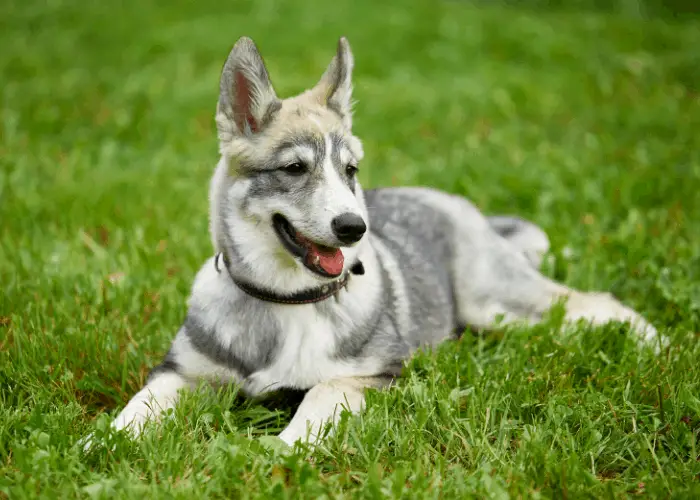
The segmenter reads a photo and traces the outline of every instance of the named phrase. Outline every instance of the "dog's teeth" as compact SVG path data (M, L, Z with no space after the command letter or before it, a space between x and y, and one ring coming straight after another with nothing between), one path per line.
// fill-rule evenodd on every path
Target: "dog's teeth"
M319 265L320 261L320 257L319 255L315 255L313 259L313 264L315 265Z

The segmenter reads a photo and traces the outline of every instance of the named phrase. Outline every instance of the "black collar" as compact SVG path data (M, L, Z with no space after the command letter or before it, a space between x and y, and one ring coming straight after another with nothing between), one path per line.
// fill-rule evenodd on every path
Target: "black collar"
M272 291L259 288L234 277L230 270L229 266L230 262L225 253L221 252L215 255L214 262L215 269L219 274L221 271L218 261L223 260L226 269L233 282L243 291L249 295L260 300L279 304L292 305L298 305L315 303L320 302L334 296L338 297L339 292L346 287L351 274L361 275L365 273L363 264L359 261L347 272L342 275L336 280L318 287L305 290L291 294L279 294Z

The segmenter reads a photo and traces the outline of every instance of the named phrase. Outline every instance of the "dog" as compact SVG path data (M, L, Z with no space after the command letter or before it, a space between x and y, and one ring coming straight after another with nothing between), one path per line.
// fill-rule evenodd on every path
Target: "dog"
M578 291L545 277L538 269L550 246L546 233L533 223L516 216L485 216L465 198L426 187L391 187L363 191L356 175L364 155L361 140L352 133L352 85L353 57L348 40L340 37L336 53L317 85L287 100L278 98L259 50L252 40L244 36L235 43L222 69L216 114L220 159L210 183L210 232L215 251L196 275L188 302L188 313L161 364L152 370L144 387L132 398L111 425L135 437L177 403L181 391L195 389L203 380L213 385L236 384L250 397L285 388L307 391L293 418L278 437L288 445L314 442L333 430L342 409L355 413L363 410L365 389L389 387L417 348L437 345L465 327L488 329L497 324L538 323L556 302L564 305L566 322L584 321L598 326L611 321L626 322L642 344L658 345L657 331L648 321L608 293Z

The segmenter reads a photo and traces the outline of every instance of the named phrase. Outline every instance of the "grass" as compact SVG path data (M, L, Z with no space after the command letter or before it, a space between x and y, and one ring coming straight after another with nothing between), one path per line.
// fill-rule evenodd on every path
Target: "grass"
M649 496L683 498L700 497L700 134L700 21L632 7L638 2L611 2L621 9L595 10L596 1L574 1L566 8L542 8L542 2L407 1L393 6L362 0L310 1L280 4L267 0L221 2L53 2L10 1L0 4L0 167L0 497L32 498L355 497L526 497L559 498ZM234 40L245 33L259 42L279 94L290 96L317 81L342 34L348 35L356 57L356 133L364 139L366 158L360 175L364 185L425 184L468 196L487 213L519 213L546 228L554 245L543 272L580 289L607 289L640 311L672 338L672 345L659 356L638 351L619 326L581 329L562 336L558 314L532 329L511 328L484 338L469 336L415 357L395 391L370 393L365 415L344 419L336 436L320 449L284 457L262 446L258 436L275 433L286 424L298 398L282 395L263 402L244 401L228 388L217 398L198 393L187 396L173 418L136 444L114 435L115 450L82 455L74 443L93 428L103 431L164 353L183 316L194 273L212 251L207 231L207 184L218 156L213 119L220 67Z

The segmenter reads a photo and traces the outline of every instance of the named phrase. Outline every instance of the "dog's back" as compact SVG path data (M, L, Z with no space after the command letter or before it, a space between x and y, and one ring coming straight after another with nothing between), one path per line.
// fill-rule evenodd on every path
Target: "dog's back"
M453 285L449 266L455 249L452 243L453 225L449 215L426 203L409 190L402 188L386 188L366 191L365 195L370 221L371 244L377 252L382 266L386 290L393 297L392 312L399 324L399 334L414 348L424 344L434 344L451 335L457 325L454 303Z

